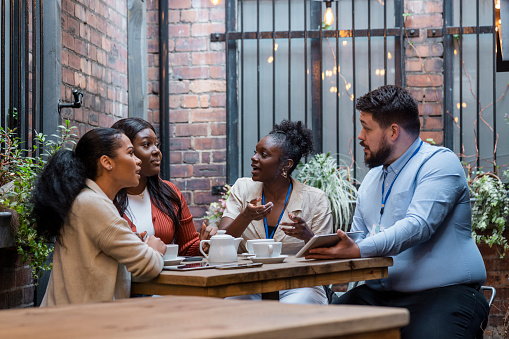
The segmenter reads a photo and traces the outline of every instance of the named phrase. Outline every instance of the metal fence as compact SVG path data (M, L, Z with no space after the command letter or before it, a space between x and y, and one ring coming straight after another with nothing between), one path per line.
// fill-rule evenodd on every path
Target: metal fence
M212 41L227 41L227 51L228 181L233 182L237 177L249 175L251 154L258 140L269 132L275 123L279 123L282 119L302 120L314 131L315 152L330 152L349 165L355 162L354 175L358 175L365 170L362 161L362 153L355 139L359 129L354 105L357 97L375 88L388 83L404 84L403 74L404 66L401 44L403 33L402 22L403 4L402 0L386 1L370 1L348 0L331 2L335 20L328 28L322 24L325 8L325 2L305 0L239 0L234 0L226 2L226 34L212 34Z
M508 111L506 107L509 102L506 96L509 81L508 66L499 60L497 65L497 39L500 16L498 1L488 0L478 0L474 2L465 0L443 1L444 11L443 26L441 30L428 29L427 37L444 37L444 92L443 113L445 126L444 137L444 144L456 152L467 168L474 168L499 173L507 168L509 161L509 128L505 115Z
M226 34L211 34L211 41L226 41L227 65L227 88L228 182L232 182L239 176L249 176L251 154L258 140L283 119L302 120L314 131L316 152L330 152L353 167L355 177L362 179L367 170L363 163L363 154L356 140L360 127L356 122L358 115L354 108L355 98L383 84L405 85L405 56L402 42L405 37L416 37L420 30L404 30L404 0L344 0L331 2L336 21L329 28L321 25L326 2L310 0L227 0L226 5ZM499 15L492 0L478 0L474 3L464 0L443 0L443 26L425 31L428 39L436 39L444 45L444 86L436 90L444 93L441 102L444 128L444 145L455 151L467 167L494 171L508 163L509 133L504 115L505 93L508 82L507 73L497 72L496 61L496 36L495 25Z
M1 16L0 20L1 40L0 68L2 85L0 96L0 127L16 129L16 134L25 142L26 148L33 143L33 136L32 129L42 132L41 106L43 98L41 94L43 79L42 75L43 53L43 16L42 1L32 0L33 1L1 0Z

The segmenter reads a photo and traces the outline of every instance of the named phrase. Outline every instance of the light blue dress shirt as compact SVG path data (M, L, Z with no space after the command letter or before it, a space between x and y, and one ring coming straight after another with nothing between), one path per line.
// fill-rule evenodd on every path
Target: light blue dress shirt
M456 155L448 149L423 143L417 153L411 159L412 155L418 148L422 140L418 137L405 153L387 168L380 166L369 171L359 190L357 204L352 227L352 231L363 231L365 238L358 241L361 257L393 256L395 266L389 267L388 278L368 281L368 285L377 290L389 290L403 292L413 292L457 284L473 284L482 285L486 279L486 273L482 257L471 235L471 212L469 190L463 169ZM402 171L395 181L381 217L382 185L385 176L385 195L399 170ZM377 233L372 232L380 222L381 231Z

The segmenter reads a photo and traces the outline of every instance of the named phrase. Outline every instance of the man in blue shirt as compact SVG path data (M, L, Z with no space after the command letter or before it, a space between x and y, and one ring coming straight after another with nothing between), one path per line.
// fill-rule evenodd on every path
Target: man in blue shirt
M448 149L429 145L419 138L420 123L417 104L408 92L398 86L382 86L358 99L356 107L360 112L361 131L357 137L364 148L364 161L371 169L363 181L358 193L357 205L351 230L364 232L364 237L356 243L342 231L338 231L341 240L335 247L314 249L308 257L317 259L392 256L395 264L389 268L388 278L370 281L346 293L338 299L336 303L402 307L410 310L410 324L401 330L402 338L482 338L482 326L485 326L489 310L487 301L478 288L486 281L486 273L482 257L471 235L471 215L469 190L463 169L456 155Z

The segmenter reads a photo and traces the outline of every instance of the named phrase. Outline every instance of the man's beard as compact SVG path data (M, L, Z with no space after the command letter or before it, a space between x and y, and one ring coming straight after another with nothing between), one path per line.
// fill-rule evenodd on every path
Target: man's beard
M385 164L391 155L393 151L391 147L388 143L386 138L384 137L381 142L380 149L376 152L372 152L370 148L371 154L368 160L365 153L364 160L365 164L371 169ZM364 146L362 141L360 146Z

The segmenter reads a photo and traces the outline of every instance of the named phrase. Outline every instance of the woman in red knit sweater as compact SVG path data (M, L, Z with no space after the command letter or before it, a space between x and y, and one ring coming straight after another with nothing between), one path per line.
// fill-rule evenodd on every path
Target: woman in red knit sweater
M159 177L161 160L161 153L155 130L151 124L141 118L127 118L118 121L111 127L122 131L131 141L134 147L134 154L142 161L139 185L134 187L122 190L117 194L117 202L121 215L127 220L133 231L139 234L155 235L167 244L175 243L179 245L179 256L185 255L189 256L200 255L199 248L200 240L207 239L216 232L217 228L203 224L199 234L196 230L188 206L182 194L174 184L163 180Z

